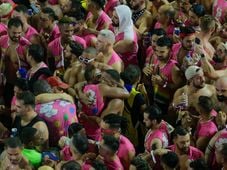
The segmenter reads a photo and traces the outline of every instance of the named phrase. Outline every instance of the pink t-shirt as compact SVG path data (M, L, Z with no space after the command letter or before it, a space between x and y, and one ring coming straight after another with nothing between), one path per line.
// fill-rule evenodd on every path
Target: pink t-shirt
M107 15L108 13L109 12L115 8L113 7L115 7L119 4L119 0L107 0L107 2L104 8L104 11Z
M99 117L104 107L104 101L103 97L102 97L99 89L99 85L94 85L90 84L85 86L83 91L88 94L88 92L90 97L91 95L94 100L93 105L91 106L86 105L82 104L82 111L88 116L97 116ZM81 121L86 131L87 136L88 136L93 139L97 141L100 139L101 134L101 130L98 124L92 123L94 124L87 123L89 122Z
M110 59L107 64L111 66L116 63L118 62L122 62L122 61L118 54L117 54L114 50Z
M170 36L172 36L174 32L174 25L173 24L169 24L169 25L166 30L165 30L167 35ZM162 28L162 24L160 22L156 22L155 26L153 27L156 29Z
M180 48L181 50L182 44L183 43L177 43L173 45L172 48L171 53L172 51L172 59L177 61L178 59L177 55L178 55ZM193 55L194 53L194 51L193 48L190 52L189 50L189 55L191 56L195 56Z
M129 139L122 135L120 137L120 141L119 141L120 143L119 148L117 154L117 155L119 158L124 168L124 170L128 170L130 165L130 161L128 155L129 157L129 152L134 152L135 154L135 149L133 145L130 141Z
M196 160L203 157L203 153L198 149L194 147L190 146L189 147L188 154L187 155L189 156L189 160L194 161L192 160ZM172 145L167 148L169 149L174 152L175 152L176 148L175 149L175 145Z
M146 50L146 57L145 64L151 64L152 57L154 53L154 51L152 47L153 46L149 46Z
M57 38L61 37L60 36L60 32L59 28L57 24L55 24L51 32L50 31L50 35L48 43L49 43ZM40 33L43 33L45 31L42 29L41 28Z
M36 29L29 25L29 26L26 32L25 33L24 37L28 40L31 41L32 37L36 35L37 37L38 35L38 33Z
M145 137L144 146L146 151L150 152L152 149L152 145L151 147L152 142L154 139L158 139L161 140L162 144L163 149L164 148L168 146L168 138L164 132L162 130L158 129L153 131L149 130L147 133Z
M58 38L57 38L53 41L48 44L48 48L51 53L53 57L60 57L60 60L59 61L55 61L56 68L59 68L64 67L64 61L63 50L63 46L61 44L61 37L60 37ZM73 41L77 42L83 46L85 48L86 48L86 44L85 40L80 37L73 35L72 38Z
M31 68L27 73L27 76L26 76L28 79L29 81L35 73L40 69L43 68L47 68L48 66L43 62L42 61L39 67L35 72L31 72ZM41 74L38 78L38 80L42 80L40 79L45 80L47 77L43 75L42 75Z
M210 121L203 122L199 121L197 127L195 135L197 138L202 137L207 137L212 138L218 130L214 122L212 121L214 120L208 120Z
M213 5L213 10L212 12L213 16L214 16L219 19L220 22L224 24L225 12L226 14L227 8L227 1L225 0L214 0Z
M0 37L7 34L7 25L6 25L2 23L0 23Z
M116 160L109 162L108 163L105 159L104 162L105 166L106 165L108 170L124 170L124 169L119 158L117 157L116 156Z
M69 125L75 122L79 122L78 121L76 113L76 108L75 104L73 104L67 101L61 100L54 100L56 101L40 104L36 104L35 110L39 115L40 117L44 119L47 124L49 131L50 146L55 146L58 142L61 136L67 136L68 129Z
M135 32L134 32L133 36L133 40L132 38L134 45L134 47L132 52L130 51L131 52L122 53L118 53L118 54L124 63L125 68L130 64L138 65L136 64L138 64L137 57L138 47L137 40L137 36ZM124 33L125 32L120 32L122 33L117 34L115 38L115 43L116 43L122 40L125 40Z

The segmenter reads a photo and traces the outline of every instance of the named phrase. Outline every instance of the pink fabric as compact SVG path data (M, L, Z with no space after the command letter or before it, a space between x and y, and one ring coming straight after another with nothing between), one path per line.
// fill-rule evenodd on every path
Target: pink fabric
M124 169L121 163L119 158L117 157L116 156L116 160L109 162L108 163L105 159L104 162L105 166L106 165L108 170L124 170Z
M64 63L63 48L61 44L61 37L60 37L58 38L57 38L53 41L48 44L48 48L50 51L53 57L59 57L60 55L61 59L59 61L55 61L56 68L59 68L64 67ZM73 41L77 42L83 46L85 48L86 48L86 44L85 40L80 37L73 35L72 38Z
M225 11L227 10L227 1L225 0L215 0L213 4L213 10L212 12L213 16L214 16L219 19L220 22L224 24Z
M128 156L129 154L129 152L134 152L135 154L135 149L133 145L130 141L129 139L122 135L120 137L120 141L119 141L120 143L119 148L117 154L117 155L119 158L124 168L124 170L128 170L130 165L130 161Z
M2 23L0 23L0 36L8 34L7 33L7 25L6 25Z
M214 120L208 120L210 121L203 122L199 121L197 126L196 133L197 134L195 134L197 138L202 137L207 137L212 138L213 136L218 130L214 122L212 121Z
M114 7L115 7L119 4L119 0L108 0L104 8L104 12L108 14L108 12L114 9Z
M57 5L58 4L58 0L48 0L48 3L52 5Z
M82 107L82 111L88 116L100 116L101 113L104 107L104 102L103 97L102 97L100 92L99 87L98 85L86 85L83 91L85 92L83 93L89 93L93 95L94 97L94 102L92 106L84 105L83 103ZM86 131L87 136L88 136L97 141L100 139L101 134L101 130L98 124L92 123L94 124L90 124L87 122L83 121L80 123L82 123ZM95 109L96 111L93 110Z
M174 25L173 24L169 24L169 25L166 30L165 30L167 35L170 36L172 36L174 32ZM155 23L154 29L162 28L162 26L160 22L156 22L156 25Z
M61 100L54 100L56 101L40 104L36 104L36 106L35 110L39 115L40 117L44 119L48 126L49 130L49 134L50 144L55 145L57 144L59 139L63 136L67 136L68 128L71 123L78 122L77 116L76 113L76 106L67 101Z
M132 52L128 52L120 54L119 52L118 54L124 63L125 68L130 64L138 65L136 64L138 64L137 57L138 48L137 39L138 41L137 36L135 32L134 32L133 36L134 35L133 39L134 47ZM116 43L122 40L125 40L124 33L125 32L120 32L122 33L117 34L115 38Z
M65 161L69 161L73 159L72 154L70 148L71 147L67 145L60 151L63 158L61 158Z
M150 64L151 59L153 54L154 54L154 50L153 50L152 46L149 46L146 50L146 59L145 64Z
M211 116L216 117L217 116L217 112L213 109L211 112Z
M38 35L38 33L36 29L29 25L29 26L26 32L25 31L25 36L24 36L27 40L31 41L31 38L36 35Z
M158 139L161 140L163 146L162 147L164 148L168 146L168 139L166 135L162 130L158 129L154 131L149 130L146 135L145 138L144 146L146 151L150 152L152 149L152 145L151 147L152 142L154 139Z
M30 79L39 69L43 68L47 68L48 66L43 62L42 62L38 69L37 68L36 72L31 72L31 71L30 69L27 73L27 77L30 81ZM42 74L38 79L41 80L39 79L43 79L41 78ZM44 79L45 79L45 78L44 77Z
M61 37L60 36L60 32L59 28L57 24L55 24L50 34L50 37L48 43L49 43L57 38ZM40 33L43 33L45 31L42 29L41 28Z
M116 63L118 62L122 62L122 61L118 54L117 54L114 50L110 59L107 64L110 66L111 66Z
M181 47L182 47L182 43L177 43L173 45L172 48L172 52L171 50L172 54L172 59L177 61L177 56ZM195 56L193 55L194 51L195 50L191 50L190 52L189 50L189 55L191 56Z
M192 160L196 160L203 157L203 153L198 149L194 147L190 146L189 145L188 157L189 155L189 160L194 161ZM167 148L174 152L176 151L175 145L172 145Z

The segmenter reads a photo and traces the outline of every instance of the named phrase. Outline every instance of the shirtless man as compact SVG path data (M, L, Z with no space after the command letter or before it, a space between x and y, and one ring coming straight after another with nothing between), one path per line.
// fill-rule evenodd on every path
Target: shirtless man
M118 55L113 49L113 45L115 41L115 37L113 32L109 30L101 30L98 35L97 39L96 48L101 54L102 52L101 56L103 56L101 60L103 60L104 61L100 64L105 64L103 65L104 69L105 67L109 69L108 67L112 68L119 72L123 71L123 63L121 59ZM101 66L102 68L102 65Z
M192 109L198 112L198 98L201 96L206 96L210 97L214 102L217 102L215 89L213 85L205 84L205 79L203 69L197 66L189 66L185 72L185 76L188 82L188 84L177 90L174 95L173 101L173 105L175 108L176 109L186 109L184 108Z
M146 32L150 30L153 20L153 18L151 14L146 8L146 0L131 0L130 5L131 3L132 13L132 19L135 26L135 29L137 33L138 37L140 37Z
M227 110L227 76L226 76L219 78L216 82L215 87L216 85L217 100L218 98L219 104L218 102L220 109L224 112L226 112Z
M13 18L9 20L8 25L8 35L1 36L0 39L0 47L2 51L2 56L4 61L6 82L5 88L6 86L5 92L8 94L5 94L6 106L10 105L11 99L13 95L13 89L14 85L13 85L16 79L16 73L19 68L23 67L28 69L29 67L28 63L26 61L26 50L30 42L22 36L23 30L23 24L20 19L16 18Z
M35 44L39 43L39 39L37 30L30 25L29 25L27 21L28 19L28 10L26 6L22 5L19 5L15 7L13 13L12 12L12 17L17 17L22 21L23 25L23 29L24 37L32 43Z
M202 52L209 60L212 60L215 50L214 48L209 41L212 35L212 33L214 33L216 25L214 17L210 15L206 15L200 18L200 24L201 32L197 35L200 40L201 40Z

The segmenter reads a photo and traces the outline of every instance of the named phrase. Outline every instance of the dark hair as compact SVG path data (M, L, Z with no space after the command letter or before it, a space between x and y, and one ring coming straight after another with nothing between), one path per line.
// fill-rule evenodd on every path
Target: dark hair
M118 82L120 82L120 75L116 70L112 69L108 69L104 71L111 76L111 78Z
M75 134L77 133L84 128L82 124L78 123L73 123L69 125L68 130L68 135L70 138Z
M168 152L165 154L161 156L161 161L166 165L171 168L176 168L179 162L179 159L176 153L174 152L170 152L172 151Z
M149 170L149 166L146 160L143 159L139 156L138 156L134 158L133 159L131 162L131 164L135 166L137 170Z
M71 11L67 13L68 18L69 17L73 17L76 21L85 20L86 18L85 17L85 13L81 11L73 12L75 11Z
M28 51L29 55L33 56L32 57L35 61L35 62L39 63L39 62L43 61L44 57L44 49L41 45L37 44L31 44L30 46L29 44Z
M92 2L96 4L96 5L99 9L103 9L106 2L104 1L106 0L91 0Z
M123 83L133 85L137 80L138 82L139 77L141 76L141 72L140 68L136 65L130 65L123 71L125 72L120 73L121 79L125 82Z
M165 30L161 28L156 28L158 29L153 29L151 32L151 37L152 35L163 36L161 35L165 36L166 35L166 31Z
M189 166L195 170L208 170L209 169L207 164L206 163L204 159L200 158L196 160L195 160L191 162L190 162Z
M18 5L13 9L18 12L23 12L24 14L28 12L28 8L24 5Z
M95 55L99 53L98 52L96 48L92 47L88 47L86 48L85 48L83 52L86 53Z
M7 25L9 29L14 26L15 27L17 28L21 26L23 29L23 24L21 20L17 17L9 19L8 24L9 25Z
M26 91L30 89L29 88L27 80L22 78L17 78L14 85L15 86L22 90L22 91Z
M222 146L221 153L223 157L225 162L227 161L227 143L223 143Z
M32 127L27 127L23 128L23 129L20 135L20 138L23 144L27 145L31 142L32 142L37 131L37 129Z
M46 80L37 80L33 85L34 96L35 94L36 96L40 94L47 93L52 93L52 89L51 87Z
M73 41L72 40L69 44L71 49L71 52L78 57L81 56L84 50L83 46L77 42Z
M103 136L104 143L108 148L112 150L112 152L116 153L119 148L119 141L113 136L112 136L107 135Z
M179 135L180 136L184 136L188 134L188 131L182 127L180 126L179 126L175 128L172 135L173 135L173 138L175 138Z
M143 112L148 113L149 116L147 117L151 120L155 120L153 119L157 120L157 123L160 123L161 122L163 117L161 109L156 105L152 105L150 106Z
M193 27L189 26L184 26L180 27L180 33L182 33L186 35L192 34L196 32L195 31Z
M77 133L73 135L72 139L72 143L73 147L75 147L78 152L83 155L84 154L87 152L88 148L88 141L87 137L82 135L78 133Z
M163 47L168 46L166 47L171 48L173 43L172 42L171 38L168 37L168 36L164 36L158 39L156 45L157 43L157 46Z
M16 96L17 100L22 100L24 104L25 105L29 105L33 107L34 109L35 105L35 96L29 91L25 91L21 93L20 93Z
M96 170L107 170L107 168L105 164L98 160L94 160L92 163L92 167Z
M88 82L92 80L93 78L93 72L95 69L94 65L87 65L85 69L84 76L85 80Z
M108 124L109 124L110 129L117 129L121 128L121 132L124 134L126 132L127 128L127 120L126 118L113 113L109 114L103 117L103 121Z
M65 163L61 166L61 170L81 170L81 167L79 163L74 160L70 160L72 161L69 161Z
M48 7L44 8L43 7L42 12L45 14L49 14L47 15L53 19L53 20L57 20L58 18L55 13L53 9Z
M5 142L5 148L18 148L16 147L22 148L23 146L20 139L17 137L11 137L13 138L8 138Z
M204 6L201 4L195 3L191 6L190 10L194 13L199 17L201 17L205 15L206 14Z
M203 110L205 112L208 114L214 109L214 104L211 98L207 96L199 96L198 104Z
M65 25L63 24L69 25L74 24L74 22L72 18L67 16L63 16L59 21L58 24L61 25Z

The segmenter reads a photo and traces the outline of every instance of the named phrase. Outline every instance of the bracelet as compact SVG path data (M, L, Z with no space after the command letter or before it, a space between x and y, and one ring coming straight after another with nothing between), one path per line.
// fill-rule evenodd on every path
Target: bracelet
M154 151L152 149L150 153L151 154L152 160L155 165L157 163L154 155Z

